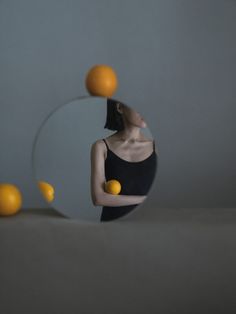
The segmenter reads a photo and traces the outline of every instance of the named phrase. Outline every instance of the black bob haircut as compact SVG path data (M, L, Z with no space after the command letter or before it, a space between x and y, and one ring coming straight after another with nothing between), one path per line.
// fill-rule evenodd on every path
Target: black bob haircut
M109 98L107 98L107 113L106 122L104 128L106 128L110 130L115 130L120 131L124 129L124 126L122 114L120 114L117 110L116 104L118 103L122 104L122 103L116 100Z

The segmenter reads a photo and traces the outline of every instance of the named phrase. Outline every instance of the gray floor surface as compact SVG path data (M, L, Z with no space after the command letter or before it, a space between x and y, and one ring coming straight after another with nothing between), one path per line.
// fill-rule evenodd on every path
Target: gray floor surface
M87 314L132 314L199 313L222 313L227 314L236 313L236 209L201 209L154 209L149 217L141 217L140 212L126 220L119 220L109 223L87 223L67 218L52 209L25 209L13 217L0 217L0 314L22 313L31 314L74 314L78 313Z

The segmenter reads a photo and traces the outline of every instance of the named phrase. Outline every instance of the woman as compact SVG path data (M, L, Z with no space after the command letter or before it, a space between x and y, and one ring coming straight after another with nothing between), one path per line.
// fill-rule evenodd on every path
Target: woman
M131 108L115 100L107 98L107 118L104 128L112 130L116 130L116 132L106 138L97 140L91 147L91 195L94 206L103 206L101 218L101 222L116 219L128 213L145 200L147 196L146 195L153 181L157 166L157 156L155 149L154 141L147 138L142 134L140 129L146 127L146 123L139 113L135 111ZM115 195L108 193L104 190L104 182L114 179L119 181L121 185L121 194Z

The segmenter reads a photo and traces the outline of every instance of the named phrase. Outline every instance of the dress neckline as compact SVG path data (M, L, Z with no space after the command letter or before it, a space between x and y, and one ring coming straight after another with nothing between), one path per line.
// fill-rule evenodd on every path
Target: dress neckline
M124 159L120 157L111 150L109 149L108 148L107 153L110 152L119 159L124 162L133 164L137 164L142 163L146 161L150 158L155 154L155 150L153 150L151 154L146 158L140 161L129 161Z

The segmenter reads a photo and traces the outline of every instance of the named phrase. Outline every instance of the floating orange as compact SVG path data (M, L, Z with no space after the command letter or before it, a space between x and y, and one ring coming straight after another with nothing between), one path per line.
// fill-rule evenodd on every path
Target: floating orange
M6 183L2 183L1 185L0 183L0 215L5 216L13 215L17 213L20 209L22 205L22 196L20 191L15 185Z
M85 82L86 87L89 93L94 96L110 97L113 95L117 88L118 83L116 74L112 67L105 65L101 64L103 65L96 65L94 66L88 71Z

